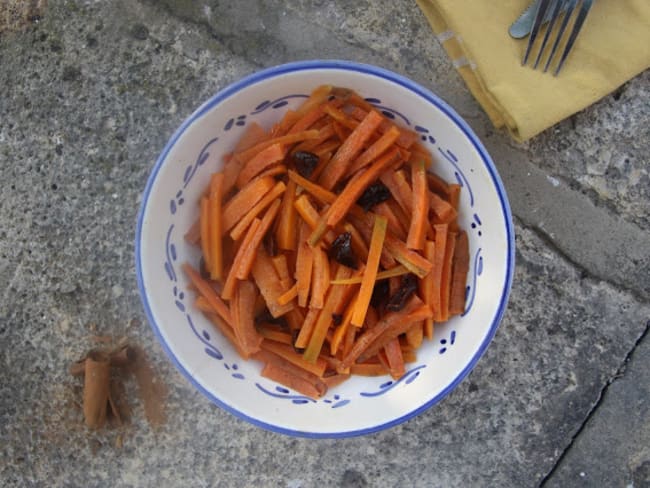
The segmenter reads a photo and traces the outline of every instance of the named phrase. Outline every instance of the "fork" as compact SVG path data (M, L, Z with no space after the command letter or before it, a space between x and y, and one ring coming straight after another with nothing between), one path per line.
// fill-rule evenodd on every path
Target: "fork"
M539 0L537 10L522 63L522 65L526 65L536 39L540 33L547 11L551 11L551 16L533 66L533 70L537 68L541 60L544 51L550 38L556 22L562 17L561 23L546 61L543 71L547 71L556 53L573 13L577 11L573 25L568 35L568 39L554 72L555 77L559 73L565 62L585 21L587 15L594 0ZM561 12L566 10L563 18ZM580 2L580 9L576 8Z

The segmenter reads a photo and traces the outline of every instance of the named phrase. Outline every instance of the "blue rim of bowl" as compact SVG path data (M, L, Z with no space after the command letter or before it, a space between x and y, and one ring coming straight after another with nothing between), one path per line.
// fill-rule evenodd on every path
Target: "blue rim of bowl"
M156 336L173 363L190 382L210 400L231 414L252 424L270 431L287 435L311 438L341 438L365 435L391 428L416 416L433 406L449 394L470 372L484 353L495 335L506 308L511 288L514 270L514 230L510 208L504 187L494 164L482 143L463 119L445 102L433 93L401 75L388 70L371 65L343 60L311 60L288 63L265 69L249 75L223 89L203 104L183 122L170 139L155 164L146 184L138 216L135 243L136 276L139 290L147 318ZM142 276L141 255L141 240L143 221L150 193L159 171L169 152L188 127L213 107L242 89L268 79L284 74L308 70L343 70L359 72L381 78L401 86L419 95L445 113L467 137L479 154L488 171L497 190L506 226L507 241L508 245L506 277L499 305L487 335L472 358L454 380L432 399L404 415L385 423L361 429L338 432L312 432L295 430L271 424L247 415L227 404L215 396L201 385L183 366L164 339L153 317Z

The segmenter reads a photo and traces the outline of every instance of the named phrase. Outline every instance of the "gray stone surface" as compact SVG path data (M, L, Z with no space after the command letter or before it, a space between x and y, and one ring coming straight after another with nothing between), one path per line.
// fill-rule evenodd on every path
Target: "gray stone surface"
M618 487L645 478L650 460L647 407L647 329L650 316L648 258L649 205L648 182L649 127L648 72L627 83L620 91L523 145L493 128L444 55L415 4L408 1L241 1L113 1L51 0L40 21L22 32L0 35L0 169L6 182L0 187L0 283L4 284L0 309L0 486L314 486L535 486L546 479L549 486L598 486L601 478ZM135 284L133 256L134 224L141 194L149 171L167 138L201 100L253 70L293 59L336 57L374 63L406 75L438 93L464 116L492 153L508 191L516 219L517 267L510 305L494 341L469 378L440 404L402 426L361 438L317 441L289 438L257 429L210 404L172 367L145 322ZM153 431L137 407L129 430L91 434L85 431L73 402L79 397L78 382L66 375L66 367L92 344L87 337L94 333L130 336L146 348L170 391L167 424ZM118 435L123 435L123 448L113 447ZM609 462L608 479L598 475ZM622 366L635 347L628 369Z

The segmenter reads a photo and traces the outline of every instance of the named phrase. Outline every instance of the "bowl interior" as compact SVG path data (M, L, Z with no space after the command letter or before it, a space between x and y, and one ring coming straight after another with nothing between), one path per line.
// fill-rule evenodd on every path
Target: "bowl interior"
M379 68L344 62L302 62L274 68L252 75L222 91L197 110L176 132L158 159L145 190L136 237L136 267L141 294L149 321L173 361L184 374L213 401L234 414L260 426L283 433L317 437L357 435L383 429L407 419L440 400L470 371L494 335L507 301L513 270L513 231L507 199L497 173L484 148L465 123L444 102L409 80ZM434 340L424 342L416 362L409 365L407 374L397 382L388 377L355 377L330 392L317 402L260 377L260 363L242 360L220 333L192 306L193 295L179 266L184 262L198 263L199 251L186 243L182 237L198 216L198 198L208 182L210 174L220 168L223 155L229 152L245 129L253 120L268 129L287 109L298 106L316 86L326 83L354 89L395 122L417 131L434 157L434 171L448 181L462 185L459 218L460 225L468 231L471 258L465 314L435 327Z

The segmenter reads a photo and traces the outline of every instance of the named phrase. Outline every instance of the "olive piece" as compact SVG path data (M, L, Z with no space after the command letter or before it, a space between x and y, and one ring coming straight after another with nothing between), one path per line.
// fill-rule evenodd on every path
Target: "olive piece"
M398 311L405 307L406 302L417 289L418 287L418 278L413 274L407 274L402 278L399 289L391 296L386 305L386 309L390 311Z
M357 269L357 259L351 247L351 234L348 232L344 232L337 237L332 244L329 253L329 257L346 266L353 269Z
M300 175L306 178L310 177L317 165L319 161L319 157L315 154L307 151L297 151L292 154L292 160L294 165L296 169Z
M366 189L357 201L357 202L366 212L376 205L389 199L391 195L389 190L382 182L375 182Z

